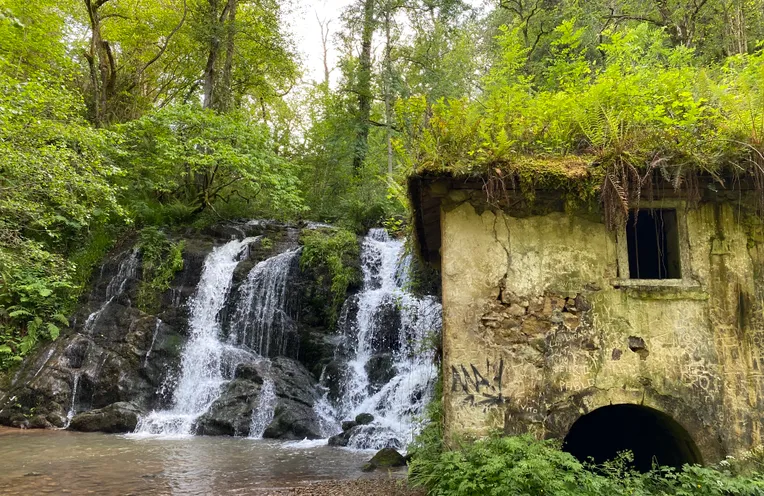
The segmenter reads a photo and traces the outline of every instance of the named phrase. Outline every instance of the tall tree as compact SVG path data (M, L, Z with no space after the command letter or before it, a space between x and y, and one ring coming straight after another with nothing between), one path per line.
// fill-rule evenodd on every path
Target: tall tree
M138 48L129 42L121 46L123 39L117 38L120 49L115 49L114 43L104 34L108 27L104 24L110 21L142 23L155 22L155 18L161 19L167 15L168 8L161 13L154 9L144 13L140 20L136 15L136 6L120 4L112 0L83 0L86 11L90 37L88 46L83 53L89 69L89 81L90 103L93 121L99 126L115 121L137 117L131 97L127 102L119 98L125 94L134 95L141 90L141 85L144 76L151 66L158 62L167 50L174 37L181 29L185 23L187 12L186 0L183 0L179 19L170 32L154 33L153 37L139 41L142 46ZM115 26L114 33L120 33L120 29ZM125 60L117 60L121 55Z
M357 82L355 90L358 98L357 129L354 155L353 160L353 168L357 173L362 168L367 153L372 100L373 98L371 86L372 76L372 44L375 27L375 0L363 0L363 18L361 32L361 46Z

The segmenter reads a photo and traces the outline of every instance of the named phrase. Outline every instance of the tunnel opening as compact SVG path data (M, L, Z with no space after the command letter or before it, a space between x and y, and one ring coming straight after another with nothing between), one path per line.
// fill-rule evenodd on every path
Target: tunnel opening
M592 462L598 465L617 457L620 452L631 451L633 455L632 468L641 472L649 472L654 465L680 467L685 464L702 464L700 452L689 434L681 425L668 415L652 408L629 404L621 404L602 407L580 417L572 426L563 443L563 449L583 462Z

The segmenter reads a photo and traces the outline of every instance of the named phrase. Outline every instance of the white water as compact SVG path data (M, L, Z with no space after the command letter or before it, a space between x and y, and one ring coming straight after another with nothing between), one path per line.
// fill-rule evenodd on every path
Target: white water
M149 358L155 344L156 338L160 327L162 323L161 319L157 318L157 319L150 346L145 355L143 365L144 369L147 366Z
M273 419L277 400L275 392L275 384L271 378L267 378L264 382L259 395L257 404L253 412L249 436L251 438L258 439L262 439L264 432Z
M76 398L77 398L80 375L80 372L75 372L73 381L72 392L72 397L69 411L67 413L64 429L68 428L72 420L76 413Z
M207 256L197 290L190 304L190 317L189 321L190 337L182 355L180 376L174 394L174 405L171 410L154 412L140 419L135 433L139 435L160 435L166 437L184 437L192 434L195 420L205 412L219 396L221 386L227 381L223 374L222 359L226 347L219 339L221 327L220 313L224 306L229 292L235 268L247 247L256 238L247 238L243 240L235 240L216 248Z
M119 265L117 273L111 280L107 286L105 297L106 299L100 308L90 314L87 318L83 328L84 334L91 334L101 315L113 300L124 292L128 280L135 277L138 264L138 256L139 252L137 249L133 249L127 258L124 259Z
M275 356L285 356L287 351L287 339L286 332L292 321L286 312L286 303L287 285L289 272L300 250L295 248L258 263L249 273L247 279L239 289L239 298L236 310L231 321L231 329L228 340L231 345L245 346L264 357Z
M346 327L346 339L352 343L353 354L349 362L349 377L345 384L342 399L337 409L340 418L351 419L361 413L371 413L375 418L374 424L364 428L360 434L351 438L349 447L361 449L377 449L387 446L403 448L412 440L418 429L417 419L421 417L430 398L437 371L433 363L433 350L425 344L430 334L441 330L441 304L432 297L418 298L407 291L410 260L403 254L403 241L390 239L383 229L372 229L364 240L362 248L363 288L357 299L358 311L355 321ZM384 307L395 301L401 312L401 324L398 334L398 350L393 355L395 376L376 392L372 392L366 366L373 354L373 336L383 328L375 321Z

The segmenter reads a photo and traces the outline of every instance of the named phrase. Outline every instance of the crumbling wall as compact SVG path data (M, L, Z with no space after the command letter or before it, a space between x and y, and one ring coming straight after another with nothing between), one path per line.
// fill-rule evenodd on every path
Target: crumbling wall
M447 434L484 434L495 428L510 434L530 432L541 438L563 438L578 417L604 405L626 403L645 405L669 414L689 432L708 463L761 442L764 339L762 316L764 258L739 215L730 205L706 204L681 211L690 254L683 266L683 280L675 284L649 286L619 279L617 237L596 219L557 212L520 218L488 209L478 209L460 193L444 199L441 220L442 242L441 255L444 313L444 397Z

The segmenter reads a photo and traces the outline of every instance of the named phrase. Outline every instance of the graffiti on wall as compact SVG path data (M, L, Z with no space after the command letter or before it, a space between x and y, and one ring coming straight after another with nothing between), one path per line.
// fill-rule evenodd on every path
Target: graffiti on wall
M490 407L503 405L506 401L502 390L505 370L503 357L497 361L492 362L487 359L483 369L482 364L478 365L471 363L451 366L451 391L455 393L461 393L465 395L463 402L472 406Z

